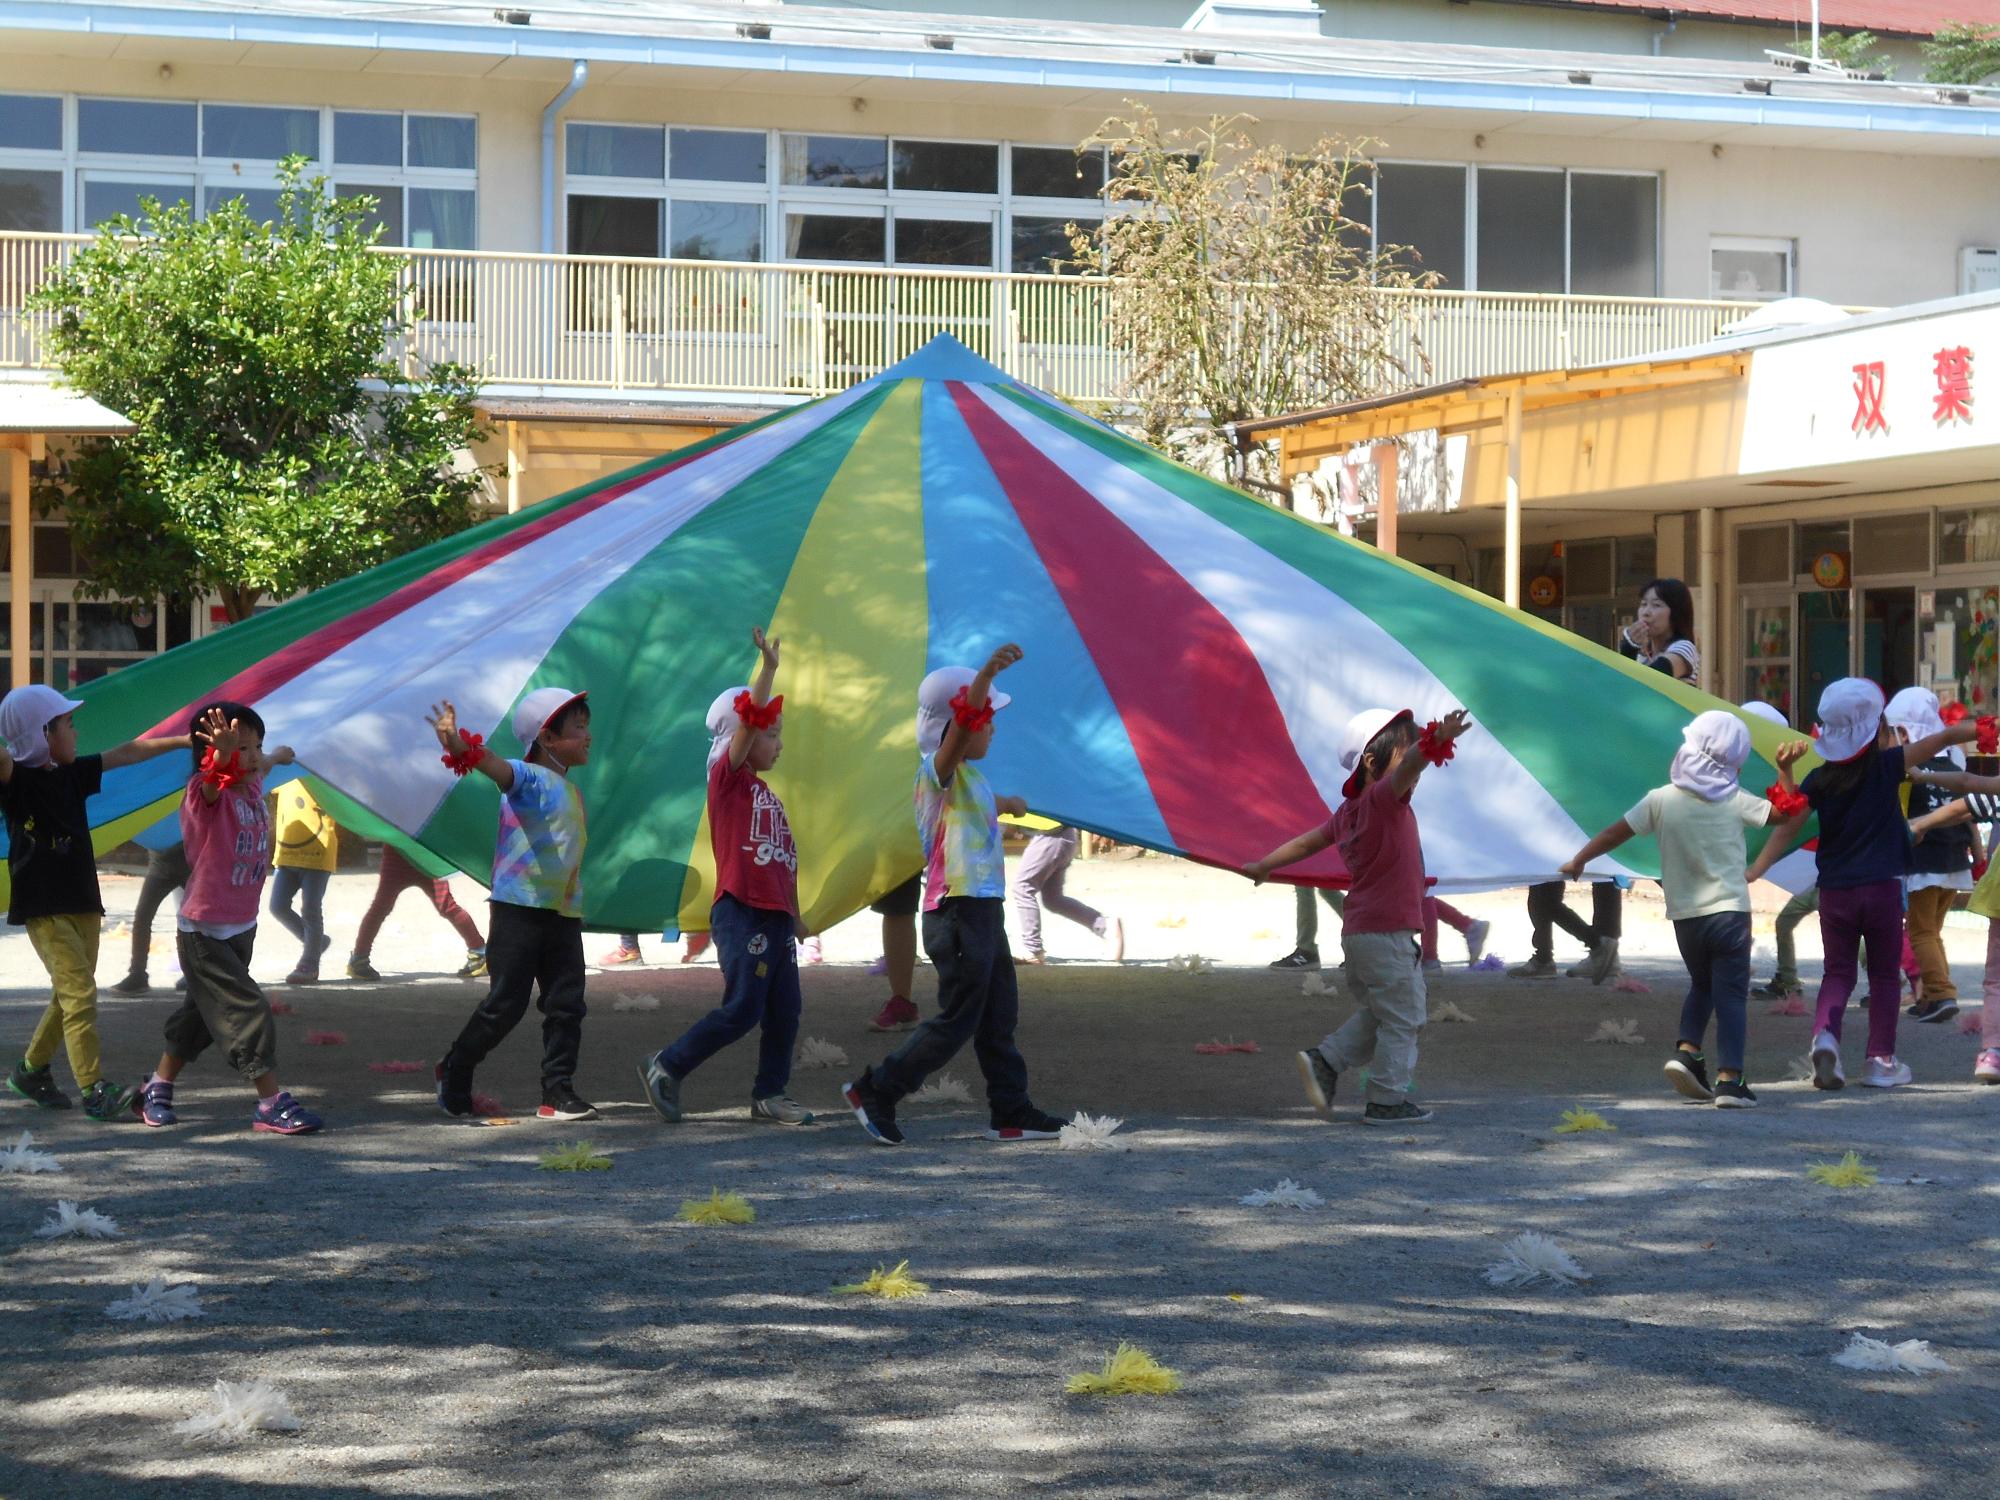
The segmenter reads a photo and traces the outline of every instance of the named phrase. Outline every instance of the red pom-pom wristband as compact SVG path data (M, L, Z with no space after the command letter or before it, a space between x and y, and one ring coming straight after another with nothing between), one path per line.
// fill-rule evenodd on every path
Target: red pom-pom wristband
M1976 751L1982 755L1992 755L2000 752L2000 720L1991 715L1982 715L1976 721L1977 734Z
M755 730L769 729L778 723L782 715L783 695L774 696L762 706L756 703L750 691L746 690L737 695L732 706L741 724L746 727Z
M485 752L485 742L483 736L475 732L461 730L458 734L465 748L457 752L447 751L439 758L456 776L461 778L475 770L483 759Z
M1416 749L1432 767L1442 766L1454 758L1456 746L1455 739L1441 739L1438 733L1440 722L1433 720L1426 724L1416 742Z
M1781 820L1787 820L1807 810L1810 802L1802 792L1786 790L1781 784L1773 783L1766 791L1765 796Z
M221 761L212 745L205 751L201 764L201 779L204 784L214 787L219 791L226 790L242 781L244 776L240 751L232 751L227 762Z
M975 733L993 724L995 711L990 701L976 710L970 706L968 696L969 688L961 688L950 702L956 723L969 733Z

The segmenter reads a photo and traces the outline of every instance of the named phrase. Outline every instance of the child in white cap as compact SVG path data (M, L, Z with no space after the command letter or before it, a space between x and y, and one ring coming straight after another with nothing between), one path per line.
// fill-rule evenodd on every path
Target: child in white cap
M525 694L513 712L512 727L526 758L507 760L486 747L481 735L460 730L452 702L434 707L430 719L451 770L461 777L476 770L495 782L501 795L487 951L489 991L435 1070L439 1108L457 1117L473 1113L473 1071L519 1022L538 987L543 1023L540 1118L565 1122L596 1118L596 1111L573 1088L586 1009L580 873L587 839L584 801L569 772L588 763L592 738L586 693L545 686Z
M1670 1084L1685 1097L1727 1108L1754 1107L1758 1102L1744 1072L1752 940L1744 829L1767 826L1774 810L1770 800L1743 791L1737 779L1752 747L1749 731L1739 715L1718 709L1701 713L1683 729L1683 742L1672 761L1668 784L1652 790L1624 816L1593 837L1561 870L1567 880L1581 879L1584 865L1636 837L1657 837L1667 909L1690 980L1680 1019L1677 1048L1664 1066ZM1712 1084L1702 1049L1710 1018L1714 1018L1719 1066Z
M1930 833L1913 845L1909 874L1905 875L1907 943L1920 971L1919 993L1903 1015L1922 1022L1941 1023L1958 1014L1958 997L1941 936L1944 919L1959 894L1973 890L1972 868L1978 853L1975 830L1970 820L1932 826ZM1939 697L1927 688L1909 687L1892 696L1885 709L1885 720L1905 746L1944 729ZM1949 795L1929 785L1914 784L1905 809L1912 823L1945 806ZM1965 770L1965 753L1955 745L1924 763L1923 769L1949 772ZM1911 761L1912 782L1918 763Z
M796 848L783 804L762 779L782 754L782 697L771 696L781 644L755 628L751 631L762 664L754 684L726 689L711 705L705 720L711 736L707 770L707 806L716 875L709 930L725 982L723 1003L693 1024L676 1042L639 1063L641 1083L656 1112L669 1123L681 1122L681 1082L710 1056L762 1025L758 1070L751 1091L751 1119L787 1125L809 1125L815 1116L786 1095L803 1006L794 940L799 924Z
M51 978L52 996L21 1060L9 1071L8 1088L46 1108L69 1108L72 1102L54 1081L51 1064L59 1043L64 1047L87 1114L99 1120L112 1120L130 1111L137 1090L115 1086L101 1077L94 977L103 913L86 801L100 790L103 772L191 746L187 735L135 740L99 754L79 755L74 713L85 705L41 684L12 689L0 702L0 810L5 812L11 885L7 922L26 927L31 944Z
M1322 1116L1330 1116L1339 1072L1370 1064L1364 1125L1399 1126L1431 1120L1432 1112L1412 1100L1418 1037L1426 1021L1427 996L1419 957L1426 879L1418 827L1410 801L1426 764L1444 764L1471 721L1462 708L1418 731L1410 710L1370 709L1351 717L1343 736L1339 763L1350 773L1343 787L1343 802L1326 824L1300 835L1243 870L1259 884L1272 873L1335 844L1350 876L1342 936L1346 981L1358 1009L1338 1030L1296 1056L1308 1100Z
M1019 797L997 797L973 764L987 755L994 733L993 715L1012 700L991 688L994 677L1023 658L1018 645L1000 647L982 668L942 667L926 676L918 691L917 737L920 761L915 788L917 825L926 861L921 897L923 942L939 977L940 1013L918 1026L901 1048L842 1087L844 1099L872 1140L887 1147L905 1141L895 1117L896 1104L971 1041L985 1080L990 1114L988 1138L1003 1141L1054 1139L1064 1122L1037 1109L1029 1099L1026 1064L1014 1041L1019 1005L1016 977L1003 922L1007 883L998 813L1024 814L1028 807Z

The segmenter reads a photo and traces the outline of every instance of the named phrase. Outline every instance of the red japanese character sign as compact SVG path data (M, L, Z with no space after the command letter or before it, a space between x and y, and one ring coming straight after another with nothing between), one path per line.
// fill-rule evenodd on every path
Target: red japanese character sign
M1888 423L1883 408L1885 389L1885 365L1883 361L1856 363L1852 368L1854 376L1853 390L1856 400L1856 411L1850 428L1854 433L1865 434L1888 431Z
M1948 422L1971 422L1973 416L1971 380L1973 354L1967 347L1959 347L1939 350L1934 357L1934 372L1937 382L1937 392L1934 402L1933 420L1940 424Z

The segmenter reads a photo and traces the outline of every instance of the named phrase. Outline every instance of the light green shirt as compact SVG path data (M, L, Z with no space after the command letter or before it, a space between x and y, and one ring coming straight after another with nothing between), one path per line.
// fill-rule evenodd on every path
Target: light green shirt
M1725 912L1748 912L1751 906L1745 873L1747 858L1744 828L1768 823L1772 804L1740 789L1714 803L1681 788L1669 785L1653 789L1623 817L1635 834L1657 836L1668 918L1676 921Z

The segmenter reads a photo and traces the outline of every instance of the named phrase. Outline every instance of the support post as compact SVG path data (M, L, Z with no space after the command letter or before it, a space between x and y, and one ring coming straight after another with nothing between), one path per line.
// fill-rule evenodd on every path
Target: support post
M1520 608L1521 540L1521 489L1522 399L1517 389L1509 392L1505 398L1503 423L1506 463L1503 602L1511 608Z
M1378 483L1378 499L1376 545L1380 551L1393 556L1398 553L1398 511L1399 445L1392 440L1375 449Z
M521 476L525 467L527 455L527 443L522 423L509 419L505 423L506 461L506 478L505 495L507 512L512 515L521 509Z
M30 501L29 452L26 437L16 438L6 450L9 487L10 562L9 591L11 686L18 687L30 684L32 667L32 509Z
M1722 659L1722 643L1718 634L1719 613L1717 591L1722 570L1720 566L1718 513L1715 507L1703 507L1698 514L1696 588L1696 637L1698 650L1706 654L1711 665L1709 681L1710 691L1717 691L1716 684L1723 680L1717 668Z

